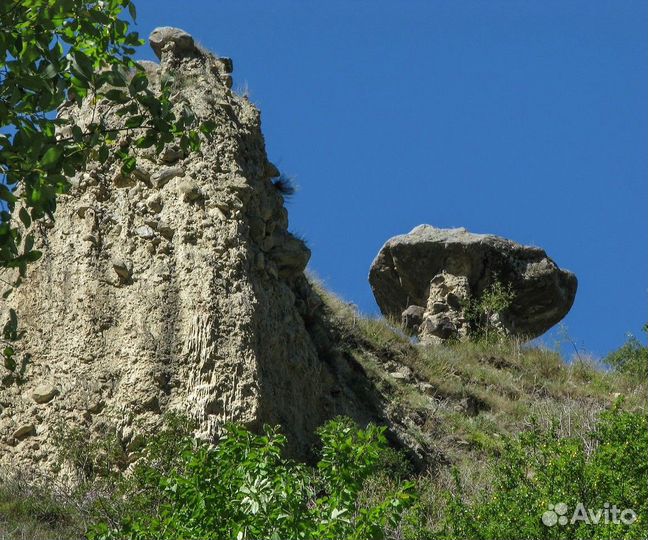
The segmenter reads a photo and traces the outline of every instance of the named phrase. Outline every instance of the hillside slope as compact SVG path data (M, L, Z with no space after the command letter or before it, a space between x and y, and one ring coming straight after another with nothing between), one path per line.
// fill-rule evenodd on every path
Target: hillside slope
M325 302L329 319L338 334L338 347L354 359L378 393L370 397L389 417L401 419L420 446L431 449L437 463L450 464L478 459L481 454L496 449L502 436L514 434L530 426L530 418L545 424L557 419L564 436L577 435L591 427L596 416L622 396L628 409L645 408L648 403L648 381L604 369L588 358L567 362L557 351L509 339L486 342L463 341L447 345L417 345L400 330L399 325L382 318L362 317L354 307L327 291L315 281L315 286Z
M335 396L340 402L357 403L356 421L369 421L391 426L388 434L395 445L404 449L422 478L428 478L423 485L434 502L428 508L436 508L440 490L452 488L452 470L458 472L468 495L488 489L493 480L492 457L500 453L504 440L536 425L556 425L560 437L583 437L594 428L598 414L623 398L623 409L646 412L648 384L645 380L602 369L589 361L566 362L557 352L508 340L493 342L462 342L446 345L417 345L405 336L397 326L382 318L363 317L356 309L329 292L312 277L310 282L324 302L322 313L329 333L322 341L329 344L325 356L341 383L339 391L349 396ZM43 477L26 477L6 469L0 474L0 538L14 539L29 537L50 538L81 537L93 514L92 505L113 494L99 490L90 503L86 493ZM435 523L440 517L432 512L425 518ZM369 490L380 492L381 485L372 485ZM68 448L61 455L69 456L75 453ZM67 444L81 444L70 436Z

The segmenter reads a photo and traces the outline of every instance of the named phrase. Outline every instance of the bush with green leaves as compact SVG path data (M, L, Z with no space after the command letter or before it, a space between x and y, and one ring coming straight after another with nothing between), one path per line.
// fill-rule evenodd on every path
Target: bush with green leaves
M603 362L617 371L631 375L643 380L648 379L648 348L644 345L634 336L630 336L625 344L617 350L605 357ZM643 327L644 332L648 335L648 324Z
M501 336L502 332L496 323L497 318L501 316L511 305L515 296L510 284L506 285L496 279L489 287L484 290L479 298L475 299L468 299L463 306L466 317L473 329L473 338L483 339L487 341Z
M348 419L335 419L318 430L322 441L321 458L315 468L282 457L286 439L276 428L266 427L264 435L257 435L231 424L214 447L190 438L183 439L180 455L173 468L161 474L150 466L150 459L144 459L134 472L138 479L137 497L146 497L149 492L160 499L156 506L136 504L116 523L101 522L92 527L87 535L93 540L119 538L143 540L163 538L204 539L320 539L339 538L363 540L384 538L388 526L397 524L403 512L413 502L412 483L402 482L380 500L368 505L358 505L359 495L366 480L375 472L388 445L382 429L371 425L361 430Z
M135 20L136 12L133 0L7 0L0 3L0 268L13 267L24 273L26 266L40 257L32 236L23 232L34 222L54 214L57 196L69 189L67 178L82 170L90 158L105 162L119 134L131 135L133 147L157 146L160 151L165 143L177 140L185 149L198 145L197 125L191 112L175 115L164 86L161 97L150 91L144 70L131 59L136 47L144 42L130 28L130 22ZM70 118L56 117L57 110L63 105L75 102L80 105L85 100L107 100L124 120L121 125L108 127L101 117L85 126ZM136 162L129 148L121 148L116 152L126 173L133 170ZM17 215L11 215L18 200L21 207Z
M585 438L559 438L556 429L542 430L537 427L509 441L495 463L492 489L480 493L468 500L458 479L455 492L448 495L445 517L435 536L442 539L458 538L512 540L523 539L645 539L648 529L648 418L645 413L623 411L619 404L601 415L594 431ZM619 512L614 521L612 513L615 506L620 511L630 508L637 517L632 523L622 523ZM558 507L567 523L552 523L553 510L560 503L567 506ZM583 518L586 511L588 522ZM598 523L593 523L598 514Z

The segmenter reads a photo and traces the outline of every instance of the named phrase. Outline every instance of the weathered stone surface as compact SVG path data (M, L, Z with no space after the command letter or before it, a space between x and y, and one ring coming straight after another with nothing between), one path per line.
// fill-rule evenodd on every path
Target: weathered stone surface
M452 339L468 337L471 329L469 321L465 317L464 308L471 297L469 280L464 276L456 276L446 272L442 272L430 280L430 289L426 308L423 314L423 321L419 328L419 336L425 341L441 341Z
M140 166L136 166L132 174L135 179L145 182L149 182L151 178L151 174Z
M27 424L22 424L12 432L12 437L17 440L21 440L35 433L35 426L31 423Z
M0 468L57 470L51 432L59 425L85 430L90 441L105 437L106 429L117 434L129 460L135 460L147 433L158 430L167 411L179 412L196 420L198 436L214 441L227 421L235 421L257 430L264 424L281 424L293 454L305 456L312 447L316 428L335 415L349 415L362 424L372 421L390 426L390 438L411 449L422 462L434 453L431 442L426 448L407 413L379 394L360 365L343 347L336 347L337 326L330 324L324 304L303 274L311 253L303 241L290 233L284 198L271 179L280 173L267 159L258 110L247 99L231 92L231 62L216 57L174 32L163 31L151 36L161 64L143 63L152 91L159 91L159 78L166 73L174 75L172 102L176 113L189 106L199 120L217 124L210 138L202 137L200 152L181 157L171 168L163 163L172 157L150 149L134 149L138 168L130 175L120 175L121 160L112 152L104 163L91 162L57 203L56 220L49 226L29 229L44 256L29 267L27 278L0 307L0 328L14 308L18 313L22 338L14 344L17 365L25 367L19 383L15 375L0 374ZM87 100L82 109L71 103L60 112L84 125L99 114L108 128L119 128L123 122L104 101ZM55 381L61 397L36 406L30 389L44 381ZM411 375L393 365L390 370L409 380ZM18 445L16 440L29 435L32 439Z
M31 393L32 398L36 403L41 404L47 403L53 399L58 393L58 390L51 384L44 383L38 385Z
M525 246L494 235L474 234L462 229L440 229L427 225L420 225L405 235L394 237L385 244L372 264L369 279L376 300L383 314L400 319L414 332L440 341L464 336L470 331L462 307L468 298L477 299L496 281L511 287L514 297L510 306L502 315L498 323L508 334L530 338L539 336L558 322L567 314L573 303L577 287L576 276L570 272L560 269L539 247Z
M401 317L401 322L405 327L417 332L424 319L425 309L424 307L411 305L402 312Z
M155 237L155 232L150 225L144 225L140 227L139 227L135 230L135 234L140 237L147 240L152 239Z
M268 256L277 266L279 276L286 278L293 278L303 273L310 258L311 252L302 240L291 235L280 235L278 242L273 234L274 241L268 252Z
M182 29L171 27L158 27L152 31L149 37L149 41L150 45L157 57L161 59L163 50L166 45L170 45L174 48L174 52L179 55L194 52L196 49L193 37Z
M202 198L202 192L200 188L195 181L191 180L184 180L178 185L178 189L182 195L185 202L194 202Z
M248 100L231 92L226 74L232 66L201 50L189 51L192 40L167 30L154 32L151 42L161 57L161 65L145 64L153 90L159 73L173 72L177 86L172 93L176 112L189 105L199 119L217 123L211 138L203 138L200 152L184 157L181 166L167 167L153 149L135 149L139 173L113 181L122 165L114 153L103 163L91 162L69 194L61 195L52 228L31 228L42 258L30 266L26 280L0 307L0 327L6 322L10 309L17 310L23 337L15 343L17 364L26 366L21 386L10 376L0 383L0 403L5 407L0 418L0 466L54 468L53 429L57 424L86 430L89 440L103 437L108 427L120 436L122 447L135 453L145 433L159 428L165 413L174 410L197 420L199 437L215 438L226 421L235 421L256 429L265 423L282 425L294 454L304 455L315 440L315 429L332 416L346 413L362 422L394 416L398 425L404 424L398 411L382 411L376 416L364 393L356 399L346 381L363 376L331 344L331 331L322 314L322 302L302 274L311 254L303 241L290 234L283 196L269 179L279 173L267 160L258 111ZM61 111L86 126L93 114L102 116L108 128L118 128L123 120L112 113L107 103L90 100L80 109L72 104ZM54 379L64 399L53 399L37 411L29 389L41 381ZM16 436L31 434L40 448L38 460L26 445L15 445ZM33 430L34 414L40 415L37 432Z
M176 177L180 177L184 176L184 172L183 168L179 167L167 167L155 173L151 177L151 182L153 186L159 189L163 187L171 180Z
M161 157L162 161L166 163L174 163L185 156L181 149L173 147L166 147Z
M121 280L127 280L130 278L132 271L132 262L117 257L112 260L112 265L115 272Z

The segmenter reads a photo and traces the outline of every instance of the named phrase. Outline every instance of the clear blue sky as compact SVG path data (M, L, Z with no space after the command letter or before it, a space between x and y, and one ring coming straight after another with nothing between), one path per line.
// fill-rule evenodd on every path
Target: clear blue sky
M144 37L157 25L183 27L212 51L233 58L235 87L249 86L251 98L260 108L269 156L286 174L295 176L300 191L289 204L291 229L305 236L313 250L311 266L334 290L369 314L377 311L367 280L369 265L383 243L391 236L407 232L421 222L443 227L463 226L475 232L500 234L520 242L542 246L559 265L576 272L579 280L577 299L564 324L580 349L599 356L620 345L629 331L639 335L648 317L647 44L645 0L545 0L295 1L138 0L139 30Z

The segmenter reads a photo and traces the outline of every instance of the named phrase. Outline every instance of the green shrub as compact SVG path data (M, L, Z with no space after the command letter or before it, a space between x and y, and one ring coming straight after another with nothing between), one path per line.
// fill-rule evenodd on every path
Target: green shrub
M58 493L49 486L38 486L30 482L28 478L24 478L19 475L14 475L10 478L0 477L0 538L4 540L35 538L46 540L64 537L72 538L76 531L75 516L68 505L68 501L62 500Z
M555 429L544 431L537 428L507 442L495 465L494 484L491 489L478 494L470 501L465 497L458 479L455 492L448 495L446 515L438 532L438 538L506 539L644 539L648 528L648 417L644 414L626 412L615 406L612 410L602 413L594 431L585 439L559 438ZM632 518L631 514L619 514L629 508L637 515L633 523L623 523L620 517ZM614 506L619 510L614 521ZM563 522L551 523L561 517Z
M87 534L90 539L124 538L141 540L162 538L239 539L315 539L324 538L379 539L384 537L387 526L397 524L402 513L413 501L411 493L412 484L404 482L398 484L380 500L370 505L358 505L358 497L366 480L375 472L387 445L382 428L371 426L360 430L347 419L335 419L319 430L322 445L320 462L314 468L283 458L282 451L286 441L276 428L265 428L264 435L255 435L242 428L231 425L215 447L187 438L182 441L182 450L174 468L161 474L153 473L147 459L136 468L135 474L139 479L138 497L148 492L157 493L163 500L153 508L138 504L115 525L105 522L94 525Z
M648 378L648 347L644 346L636 337L630 336L626 343L616 351L612 352L604 359L604 363L616 370L644 380ZM648 323L643 329L648 335Z
M473 329L472 339L482 339L486 341L496 340L504 335L499 319L511 305L515 297L515 295L510 284L505 285L499 281L494 281L488 288L484 290L478 299L468 299L463 306L465 315Z

